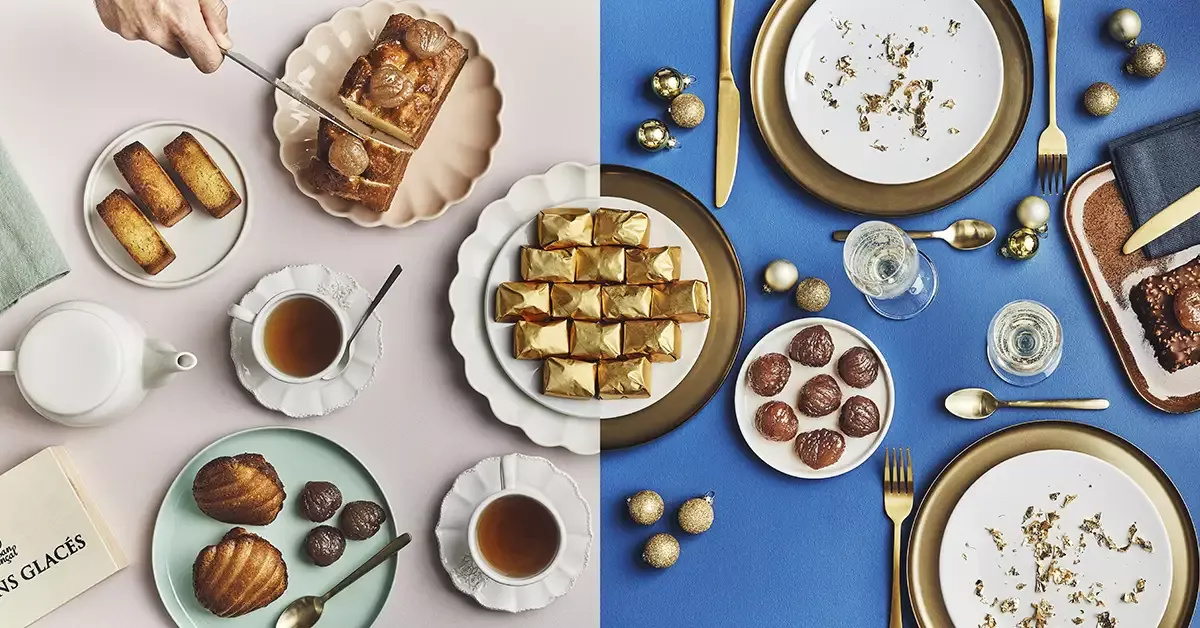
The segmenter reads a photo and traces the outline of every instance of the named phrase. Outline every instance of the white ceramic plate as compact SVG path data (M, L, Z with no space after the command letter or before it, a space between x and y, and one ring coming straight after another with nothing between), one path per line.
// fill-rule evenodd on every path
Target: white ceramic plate
M573 479L545 458L514 454L518 459L518 486L538 492L545 496L559 511L566 529L567 542L564 556L554 571L537 583L519 587L503 585L486 578L469 554L467 530L471 515L484 498L501 490L500 457L487 458L459 476L443 501L436 530L442 563L456 588L489 609L514 613L543 608L570 591L589 563L594 536L590 508Z
M361 7L344 8L308 32L302 44L287 59L283 79L344 120L352 120L336 97L345 75L356 58L368 52L387 19L396 12L435 21L468 50L469 57L420 149L415 152L389 210L381 215L353 202L318 192L299 175L315 153L318 118L305 107L276 90L273 127L280 144L280 157L302 193L316 200L326 212L366 227L383 226L401 228L422 220L432 220L469 195L475 184L490 167L493 150L500 140L502 99L491 60L483 56L473 35L459 30L445 15L430 13L415 3L372 0ZM377 134L385 142L399 144L383 134ZM367 132L364 124L355 126Z
M118 136L98 156L87 178L83 198L84 221L90 241L103 261L118 274L134 283L153 288L180 288L202 281L216 272L238 249L249 229L251 205L249 185L240 162L229 147L210 133L187 123L170 121L159 121L139 125ZM157 275L149 275L131 258L97 212L96 206L117 187L137 198L113 162L113 155L134 141L139 141L149 149L170 174L162 149L184 131L191 132L204 147L242 198L242 204L220 219L213 218L177 178L176 183L192 207L191 213L172 227L163 227L151 218L151 222L176 253L176 259Z
M820 479L838 476L857 468L876 451L889 430L895 407L895 389L890 369L880 350L860 331L842 322L825 318L804 318L785 323L765 335L747 355L739 372L735 390L735 408L739 427L746 442L759 458L780 472L803 479ZM880 411L880 429L874 434L859 438L844 436L846 444L842 457L837 463L816 471L804 464L794 452L794 441L778 442L768 440L759 433L755 425L755 413L760 406L771 400L783 401L795 410L801 388L809 379L820 374L832 375L840 386L843 400L855 395L864 396L874 401ZM833 357L826 367L808 367L791 360L791 377L781 393L771 398L762 397L751 391L746 382L748 367L757 357L774 352L786 355L792 339L801 329L821 324L829 331L834 343ZM844 352L855 346L863 346L872 350L879 358L879 375L872 385L864 389L848 387L837 374L837 361ZM800 433L822 428L838 431L840 410L824 417L810 418L797 411Z
M513 357L513 324L495 322L495 294L500 284L506 281L520 281L520 251L522 246L536 244L536 217L513 233L500 250L489 274L483 306L489 339L494 355L506 373L519 388L537 402L549 408L567 415L598 419L621 417L649 407L667 395L684 379L695 363L707 337L709 321L681 324L681 350L679 359L674 362L652 364L652 396L644 399L592 400L556 398L542 394L542 360L518 360ZM651 219L651 247L681 246L681 278L707 281L708 277L698 251L684 232L667 217L650 207L632 200L606 197L599 199L583 199L562 204L570 207L587 208L593 211L600 208L644 211Z
M987 17L974 0L817 0L802 18L789 45L784 72L785 92L791 114L804 140L827 163L853 177L873 183L900 184L921 181L949 169L968 155L985 135L998 109L1003 83L1003 61L998 39ZM871 114L869 132L860 132L858 106L863 103L863 93L885 94L900 71L907 80L934 79L933 99L926 110L928 130L925 139L911 134L912 116ZM908 69L901 70L884 59L882 39L891 33L893 44L913 42L916 48ZM857 76L838 86L841 73L835 66L841 57L849 56ZM821 96L826 88L840 105L831 108ZM962 23L956 35L949 35L950 19ZM953 110L940 106L947 98L956 101ZM849 22L850 32L838 27L841 21ZM805 81L805 73L814 75L814 85ZM871 146L877 143L888 148L883 152Z
M488 292L488 276L502 246L520 229L546 207L561 206L574 200L600 197L600 168L565 162L553 167L546 174L526 177L516 182L505 197L489 204L480 215L475 231L465 239L458 252L458 271L450 286L449 297L453 315L451 334L454 346L463 358L468 384L487 399L495 416L504 423L521 428L533 442L546 447L562 446L577 454L594 455L600 451L600 423L594 420L566 415L543 406L529 398L509 379L492 353L487 333L488 316L480 304Z
M261 405L294 418L324 416L349 405L372 381L383 351L381 318L375 312L366 322L353 344L350 363L340 375L329 381L319 380L302 384L289 384L270 377L254 358L251 339L251 325L236 319L230 321L231 356L239 380ZM317 264L290 266L262 278L238 303L256 313L272 297L284 291L299 288L317 291L341 307L348 321L360 321L373 297L350 276Z
M1005 626L1030 613L1030 604L1044 598L1054 605L1061 626L1084 610L1085 626L1096 626L1095 614L1106 609L1125 626L1156 626L1165 613L1172 581L1171 547L1162 520L1147 496L1135 482L1113 465L1083 453L1059 450L1043 450L1008 459L981 476L962 496L947 522L938 562L943 599L956 628L976 628L988 612ZM1048 585L1046 592L1034 594L1035 563L1031 548L1022 546L1021 522L1027 508L1031 506L1043 511L1056 511L1062 517L1051 534L1055 539L1067 534L1077 547L1082 519L1101 513L1101 524L1119 548L1126 544L1129 525L1136 522L1139 535L1153 543L1153 554L1136 547L1122 553L1097 546L1094 536L1086 535L1087 547L1079 556L1070 548L1060 565L1077 573L1078 587ZM1004 615L982 603L974 593L976 580L984 581L983 598L1019 598L1018 615ZM1103 584L1106 608L1098 609L1088 604L1070 604L1068 594L1087 589L1095 582ZM1137 578L1146 579L1146 589L1136 604L1120 601L1121 594L1133 591ZM1001 553L986 528L999 530L1008 546ZM1067 494L1079 496L1064 508L1060 505ZM1052 493L1060 493L1057 503L1048 499ZM1020 576L1005 575L1013 567ZM1019 582L1028 585L1021 591L1015 589Z

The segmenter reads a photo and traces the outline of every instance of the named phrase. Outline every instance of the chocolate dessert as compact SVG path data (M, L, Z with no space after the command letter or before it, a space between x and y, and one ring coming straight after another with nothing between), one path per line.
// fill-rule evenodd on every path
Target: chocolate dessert
M1186 328L1178 315L1181 308L1189 324L1197 322L1193 318L1195 308L1188 308L1187 303L1189 289L1200 288L1200 257L1169 272L1148 277L1137 284L1130 292L1131 304L1143 326L1146 336L1163 368L1170 372L1194 365L1200 358L1200 335ZM1176 309L1176 295L1181 296L1182 306Z
M787 357L779 353L769 353L758 358L751 363L747 375L748 384L752 391L761 396L768 397L779 394L785 387L791 375L791 366Z
M794 412L788 404L778 401L771 401L757 408L755 419L755 425L760 434L769 440L780 442L788 441L796 437L798 429L798 421Z
M301 511L308 520L319 523L327 521L334 516L342 504L343 498L340 490L333 483L320 481L316 482L307 482L300 496Z
M848 436L858 438L867 436L876 432L880 429L880 413L878 407L872 400L858 395L848 398L842 408L839 420L839 427Z
M862 346L849 349L838 360L837 368L839 375L845 383L852 387L861 389L869 386L877 379L879 362L874 352L867 348Z
M835 431L827 429L820 429L800 434L795 443L794 450L804 464L814 469L821 469L836 463L841 458L845 449L845 441L843 436Z
M815 367L822 367L828 364L832 358L833 350L833 342L829 332L825 327L819 325L803 329L794 336L789 346L789 357L806 366Z
M798 408L800 412L810 417L821 417L836 411L841 404L841 392L836 380L830 375L822 374L814 377L804 384L801 390L798 403Z
M1184 329L1193 332L1200 332L1200 286L1187 286L1179 289L1175 296L1173 308L1176 318Z
M318 566L325 567L331 565L342 557L346 546L346 539L343 533L336 528L326 525L322 525L311 530L306 537L305 546L306 551L312 562Z
M365 501L355 501L346 505L342 512L339 522L339 527L348 539L355 540L365 540L375 535L387 519L386 513L381 506L373 502Z

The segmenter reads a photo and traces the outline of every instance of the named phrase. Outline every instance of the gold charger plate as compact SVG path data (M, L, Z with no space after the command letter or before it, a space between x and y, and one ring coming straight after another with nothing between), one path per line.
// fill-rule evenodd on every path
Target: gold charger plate
M926 493L912 525L908 553L909 596L917 624L923 628L941 628L953 625L944 604L939 585L939 551L946 524L954 507L968 488L986 472L1002 462L1018 455L1040 450L1068 450L1090 455L1114 465L1139 485L1157 509L1168 532L1173 561L1172 586L1168 603L1160 628L1183 628L1190 625L1200 584L1200 558L1194 526L1184 500L1168 477L1147 454L1115 434L1085 424L1062 421L1035 421L1002 429L981 439L957 456L939 475Z
M672 392L648 408L626 416L601 421L601 450L608 450L636 446L660 437L683 424L703 408L720 387L734 363L743 332L745 316L745 294L740 265L732 245L725 232L703 203L678 185L656 174L624 166L604 165L601 171L601 196L630 199L652 207L665 215L687 234L700 254L708 275L711 307L709 332L695 364L687 375Z
M823 201L850 212L876 216L907 216L933 211L960 199L984 183L1003 163L1019 139L1029 113L1033 90L1033 59L1028 36L1020 16L1010 0L976 0L996 31L1004 61L1003 88L999 107L990 127L974 150L956 165L933 177L913 183L893 185L871 183L851 177L822 160L804 140L794 123L786 99L783 74L788 47L797 24L816 0L777 0L768 13L759 32L752 60L750 89L755 117L766 144L777 161L802 188Z

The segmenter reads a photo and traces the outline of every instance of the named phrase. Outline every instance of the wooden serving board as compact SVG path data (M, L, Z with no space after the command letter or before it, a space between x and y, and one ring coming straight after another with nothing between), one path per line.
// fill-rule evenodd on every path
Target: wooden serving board
M1200 245L1152 261L1140 252L1125 256L1120 249L1134 230L1118 188L1109 162L1084 173L1074 184L1067 195L1064 211L1067 232L1103 321L1129 379L1141 397L1155 408L1172 413L1188 413L1200 409L1200 368L1190 367L1171 373L1162 368L1144 334L1144 330L1130 303L1130 290L1144 278L1176 268L1200 255Z

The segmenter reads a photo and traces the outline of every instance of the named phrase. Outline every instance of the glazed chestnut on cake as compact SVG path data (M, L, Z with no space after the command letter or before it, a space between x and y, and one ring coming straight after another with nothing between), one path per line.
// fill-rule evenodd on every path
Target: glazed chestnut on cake
M752 391L761 396L768 397L779 394L785 387L791 375L791 365L787 357L779 353L768 353L758 358L751 363L747 375L748 384Z
M794 412L788 404L778 401L770 401L759 407L755 416L755 425L760 434L769 440L780 442L789 441L796 436L798 429L798 421Z
M1183 286L1175 293L1173 309L1179 325L1190 332L1200 332L1200 287L1194 286Z
M839 420L839 428L848 436L858 438L867 436L876 432L880 429L880 413L878 407L871 399L858 395L848 398L842 408Z
M816 325L802 330L794 336L789 346L789 357L806 366L813 367L824 367L831 361L834 348L832 338L829 332L824 326Z
M797 406L801 413L813 418L825 416L837 410L841 403L841 392L836 380L830 375L822 374L814 377L804 384L801 390Z
M879 363L878 356L871 350L862 346L849 349L838 359L837 368L839 375L845 383L852 387L861 389L869 386L877 379Z
M820 429L802 433L797 437L794 448L801 461L812 469L821 469L834 464L841 458L845 449L845 439L839 432L827 429Z

